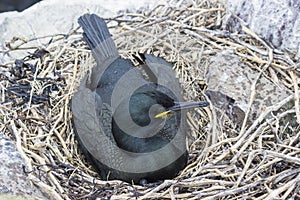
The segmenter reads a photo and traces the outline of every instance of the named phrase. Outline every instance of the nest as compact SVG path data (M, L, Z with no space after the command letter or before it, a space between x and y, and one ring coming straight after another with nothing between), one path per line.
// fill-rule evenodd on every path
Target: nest
M32 182L53 199L93 199L97 198L114 199L241 199L275 199L300 198L300 139L299 124L300 120L299 99L299 78L292 55L285 54L269 46L253 32L242 25L242 32L230 33L222 28L228 14L221 3L208 1L173 1L166 5L158 5L150 10L143 10L137 13L122 13L118 16L107 20L109 26L120 53L124 58L131 58L134 53L152 53L175 63L174 67L183 89L186 100L198 100L203 97L203 92L206 72L210 70L207 66L209 57L224 49L228 49L241 58L241 61L258 75L257 82L262 75L276 83L282 84L284 89L289 91L291 95L277 104L266 108L249 126L245 122L239 130L229 118L223 118L222 123L214 113L214 107L188 112L188 122L191 130L189 134L189 161L187 166L176 178L147 184L143 186L131 184L116 180L112 181L100 180L97 174L85 159L78 147L71 121L70 100L75 92L81 78L92 65L93 60L78 28L67 35L54 35L24 40L15 38L7 44L11 52L32 47L32 41L39 40L47 41L43 50L35 46L36 51L22 59L1 66L1 79L0 130L12 138L18 150L25 159L25 170ZM254 81L249 100L250 107L257 92ZM293 116L283 124L282 119L289 114ZM293 102L291 107L286 106L287 102ZM250 114L246 113L244 123Z

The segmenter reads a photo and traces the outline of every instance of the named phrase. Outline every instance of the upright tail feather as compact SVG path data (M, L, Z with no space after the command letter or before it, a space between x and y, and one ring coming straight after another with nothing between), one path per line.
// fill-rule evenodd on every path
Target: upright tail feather
M93 55L96 60L98 64L102 63L109 58L114 57L114 58L118 56L118 52L109 32L108 28L104 20L101 18L94 14L85 14L79 18L78 21L79 24L82 28L84 32L83 35L84 39L87 43L89 47L92 51Z

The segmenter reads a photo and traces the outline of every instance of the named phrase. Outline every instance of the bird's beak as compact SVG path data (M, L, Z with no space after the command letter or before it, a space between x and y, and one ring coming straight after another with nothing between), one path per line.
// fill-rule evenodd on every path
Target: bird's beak
M209 102L205 101L198 101L196 102L175 102L175 105L167 109L167 110L156 115L155 114L155 118L166 118L171 116L176 112L181 111L179 110L190 109L200 107L205 107L209 105Z

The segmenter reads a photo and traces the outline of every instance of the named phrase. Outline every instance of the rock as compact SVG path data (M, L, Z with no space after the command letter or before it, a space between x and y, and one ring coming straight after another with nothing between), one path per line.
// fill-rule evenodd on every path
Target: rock
M24 198L33 199L35 198L48 199L32 184L23 170L23 166L25 165L24 161L20 154L15 147L13 142L6 136L2 133L0 133L0 158L1 162L0 169L0 199L5 199L2 197L7 196L18 196L18 199Z
M25 39L29 39L44 36L48 36L58 34L67 34L76 27L79 27L77 20L79 16L85 13L94 13L104 18L116 16L120 10L134 10L142 7L146 7L150 5L154 5L160 1L164 0L149 1L145 0L136 1L132 0L127 1L117 0L112 1L109 3L104 0L91 1L73 0L68 1L54 0L44 0L21 12L9 12L0 14L0 50L8 49L5 45L6 42L11 40L14 35ZM12 51L10 54L0 55L0 63L11 61L11 58L20 58L25 56L29 50L27 51ZM51 39L51 37L47 37L49 38L36 40L35 42L31 42L29 46L46 47Z
M272 0L268 1L260 0L254 0L250 1L246 0L227 0L227 8L233 12L237 16L246 22L248 28L252 30L261 37L267 41L271 43L276 47L285 50L289 49L291 51L295 54L300 58L300 12L300 0ZM230 14L229 13L229 17L224 25L225 29L233 31L240 31L240 23L236 20L237 19Z
M240 58L232 52L224 50L210 58L208 73L207 77L208 81L207 95L210 97L213 105L219 108L227 114L230 119L238 125L241 125L248 107L251 91L251 86L259 73L242 64ZM256 94L254 103L253 103L248 121L251 122L263 111L265 107L273 105L281 101L289 95L287 91L274 84L264 76L261 76L256 86Z

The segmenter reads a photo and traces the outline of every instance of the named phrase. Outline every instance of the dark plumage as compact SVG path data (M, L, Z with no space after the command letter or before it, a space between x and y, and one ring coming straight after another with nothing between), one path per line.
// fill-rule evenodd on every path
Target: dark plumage
M148 54L142 55L144 64L142 67L149 78L145 80L141 72L128 60L121 58L110 35L106 24L103 19L93 14L86 14L80 17L78 21L84 32L83 36L92 52L97 64L90 74L90 80L88 75L82 80L79 89L72 99L73 122L76 131L76 135L84 154L90 161L103 179L119 179L129 182L133 181L137 183L143 179L154 181L172 178L186 165L187 159L186 142L186 117L185 108L190 108L209 105L207 102L180 103L182 99L179 83L172 70L172 65L161 58ZM167 113L159 114L165 111Z

